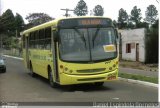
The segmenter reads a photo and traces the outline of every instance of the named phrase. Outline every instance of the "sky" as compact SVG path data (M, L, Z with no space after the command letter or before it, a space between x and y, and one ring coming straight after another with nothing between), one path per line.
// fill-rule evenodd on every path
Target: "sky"
M28 22L25 19L25 18L29 13L42 12L47 14L54 18L62 17L65 13L65 11L60 10L65 8L74 9L80 0L0 0L1 1L0 10L1 8L1 13L5 12L7 9L11 9L14 14L18 13L22 16L26 23ZM144 19L145 15L145 12L147 7L152 4L156 6L156 7L159 12L159 3L157 3L157 1L160 2L160 0L84 0L86 3L88 7L89 14L87 15L90 15L90 10L94 10L92 9L97 5L101 5L104 9L104 16L108 17L114 20L117 20L118 16L118 12L120 8L122 8L126 10L129 15L134 6L136 6L141 9L142 16ZM70 16L75 16L72 11L68 13L72 15Z

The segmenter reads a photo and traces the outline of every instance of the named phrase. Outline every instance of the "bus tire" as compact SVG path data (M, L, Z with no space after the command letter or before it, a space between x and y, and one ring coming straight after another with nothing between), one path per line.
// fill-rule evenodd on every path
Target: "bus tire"
M36 75L33 71L32 63L30 61L30 75L33 77L37 76Z
M52 70L49 66L48 71L48 75L49 83L52 88L56 88L57 87L57 83L54 82L52 72Z
M104 82L95 82L95 84L94 82L95 86L103 86Z

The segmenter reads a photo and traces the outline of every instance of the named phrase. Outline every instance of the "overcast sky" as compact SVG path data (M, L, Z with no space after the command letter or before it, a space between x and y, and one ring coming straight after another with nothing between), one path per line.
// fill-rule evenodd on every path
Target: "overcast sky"
M42 12L47 14L54 18L62 17L65 13L66 12L59 9L64 8L74 9L76 6L79 0L1 0L1 8L2 12L1 13L5 12L7 9L11 9L12 10L14 14L19 13L24 19L25 21L25 17L30 13L38 12ZM159 2L160 0L122 0L83 0L87 3L89 14L87 15L90 15L90 10L93 10L94 7L99 4L100 5L104 8L104 16L106 16L112 18L113 20L117 20L118 16L118 12L120 8L122 8L126 10L129 15L134 6L136 6L141 9L142 16L144 19L145 15L145 12L147 7L152 4L156 6L157 10L159 10L159 5L157 2L157 1ZM68 12L73 16L74 16L73 12Z

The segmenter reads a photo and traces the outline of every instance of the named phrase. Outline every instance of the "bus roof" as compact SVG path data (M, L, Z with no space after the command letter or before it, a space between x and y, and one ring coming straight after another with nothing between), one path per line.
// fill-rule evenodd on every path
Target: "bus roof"
M44 28L50 27L51 26L55 26L56 27L59 21L65 19L72 19L85 18L106 18L111 19L111 18L99 16L81 16L77 17L71 17L65 18L67 17L60 18L47 22L43 24L41 24L37 26L33 27L22 32L21 31L21 35L27 34L34 31Z

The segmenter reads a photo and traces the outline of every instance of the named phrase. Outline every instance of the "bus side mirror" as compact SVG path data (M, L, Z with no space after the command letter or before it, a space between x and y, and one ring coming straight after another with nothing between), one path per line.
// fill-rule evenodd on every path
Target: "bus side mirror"
M117 29L114 29L116 37L116 41L118 45L119 43L119 37L120 37Z
M117 29L114 29L116 36L117 40L119 36L118 37L118 33Z

